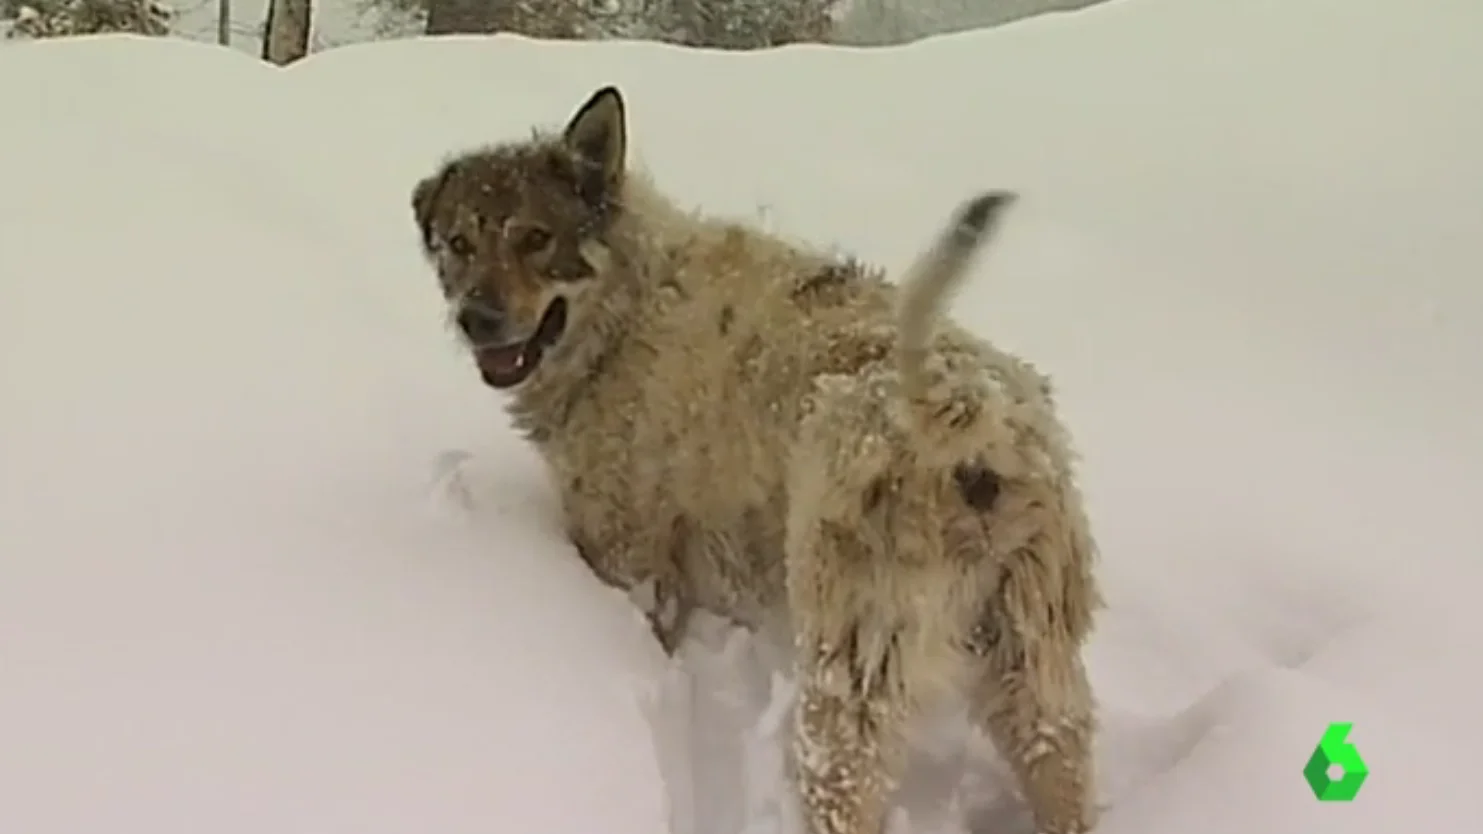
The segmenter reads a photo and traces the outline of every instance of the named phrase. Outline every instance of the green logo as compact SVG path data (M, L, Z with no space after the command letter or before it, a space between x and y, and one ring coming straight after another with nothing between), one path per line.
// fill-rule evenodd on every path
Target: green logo
M1302 771L1304 776L1319 801L1346 802L1353 800L1368 777L1369 771L1357 748L1345 740L1352 727L1352 723L1331 723Z

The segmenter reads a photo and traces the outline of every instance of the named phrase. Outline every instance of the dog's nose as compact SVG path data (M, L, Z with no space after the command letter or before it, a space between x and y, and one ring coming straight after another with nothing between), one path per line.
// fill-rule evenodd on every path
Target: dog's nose
M499 343L504 331L504 317L499 311L490 309L482 305L464 307L459 313L456 320L457 324L469 341L475 344Z

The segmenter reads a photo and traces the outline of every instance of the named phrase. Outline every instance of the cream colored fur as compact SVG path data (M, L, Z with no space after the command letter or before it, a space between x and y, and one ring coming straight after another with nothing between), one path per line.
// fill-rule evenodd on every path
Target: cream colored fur
M791 760L810 834L877 834L902 765L905 722L926 700L965 687L977 722L1013 766L1041 834L1072 834L1092 827L1094 702L1079 655L1100 601L1092 573L1094 547L1073 475L1073 457L1045 376L938 316L1011 200L990 194L968 204L897 290L878 271L785 241L746 225L682 212L627 164L623 98L608 87L588 100L562 133L463 154L417 186L413 200L417 221L455 318L478 299L506 343L518 346L564 315L565 327L510 389L513 420L542 454L562 495L568 530L581 556L606 583L649 590L655 632L671 651L696 606L750 625L784 621L794 636L800 694ZM464 331L477 363L489 367L491 346Z

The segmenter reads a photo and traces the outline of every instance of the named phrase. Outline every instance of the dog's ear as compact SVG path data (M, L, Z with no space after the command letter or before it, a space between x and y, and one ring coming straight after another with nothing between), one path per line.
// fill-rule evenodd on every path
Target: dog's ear
M434 207L439 196L451 173L451 166L446 166L435 175L421 180L414 188L411 201L415 220L422 236L424 247L432 248L431 224Z
M612 195L621 183L624 174L626 147L626 117L623 97L615 86L607 86L597 91L581 106L568 123L563 134L564 143L574 156L580 169L579 188L584 198L595 204Z

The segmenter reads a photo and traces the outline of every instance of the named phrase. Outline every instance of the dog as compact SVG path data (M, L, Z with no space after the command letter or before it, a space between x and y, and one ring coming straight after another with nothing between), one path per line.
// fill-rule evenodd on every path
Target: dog
M749 226L684 211L627 162L626 104L618 88L594 92L562 129L454 155L413 188L411 203L425 256L436 272L452 323L486 386L506 393L513 425L540 451L560 491L565 522L576 551L602 581L646 595L656 637L672 653L695 609L714 611L751 628L782 621L792 638L799 696L791 731L789 765L809 834L878 834L904 764L906 723L928 700L949 692L966 693L971 716L1011 765L1040 834L1081 834L1093 826L1095 704L1081 656L1101 600L1093 572L1095 547L1074 475L1075 454L1057 414L1049 379L1029 363L994 348L946 319L943 310L1016 197L991 191L968 201L897 286L877 269L781 239Z

